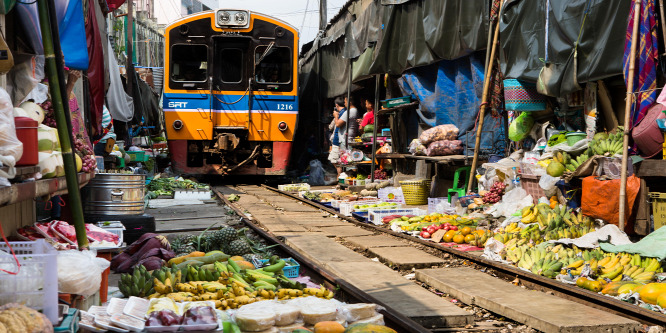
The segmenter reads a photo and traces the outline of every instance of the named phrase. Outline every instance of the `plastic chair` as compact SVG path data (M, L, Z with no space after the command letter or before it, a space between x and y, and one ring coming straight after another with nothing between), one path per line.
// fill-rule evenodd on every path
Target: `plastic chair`
M454 174L453 187L448 190L448 200L450 204L452 198L454 194L458 194L459 197L465 196L467 189L467 180L472 167L466 166L465 167L461 167L456 170ZM460 184L462 181L462 185Z

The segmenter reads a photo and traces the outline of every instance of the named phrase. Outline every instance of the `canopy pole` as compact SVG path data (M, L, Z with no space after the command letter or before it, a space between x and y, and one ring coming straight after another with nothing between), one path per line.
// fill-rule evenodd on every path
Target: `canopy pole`
M634 77L635 71L635 63L639 26L641 4L641 0L634 0L634 10L632 38L629 68L627 78L627 89L625 107L623 146L621 177L621 182L619 200L619 227L624 232L626 215L626 195L627 175L628 153L628 149L630 126L630 119L633 100Z
M373 116L373 135L371 169L371 182L374 182L375 178L376 157L377 143L376 144L377 138L378 112L380 85L380 74L376 74L375 86L375 94Z
M493 69L495 61L497 45L499 34L499 25L501 14L501 10L504 0L500 1L500 11L495 28L491 51L486 73L485 72L484 83L482 98L482 102L480 106L479 116L477 128L473 159L469 176L467 191L471 192L473 187L476 169L478 161L479 150L483 125L484 121L485 111L487 107L488 99L488 93Z
M346 132L344 138L344 147L349 150L349 134L351 126L352 119L350 114L351 106L351 95L353 64L353 60L349 57L349 71L347 91L347 102L346 109L347 117L346 128Z
M54 55L53 38L51 28L49 15L48 0L37 0L40 24L45 60L45 68L49 81L49 86L56 122L62 152L69 199L69 204L76 233L77 242L80 249L88 249L88 241L86 232L76 167L71 144L72 134L70 130L64 110L63 101L55 54Z

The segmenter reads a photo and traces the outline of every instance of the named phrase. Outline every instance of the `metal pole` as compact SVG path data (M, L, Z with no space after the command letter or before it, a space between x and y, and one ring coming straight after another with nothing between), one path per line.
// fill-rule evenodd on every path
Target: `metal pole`
M630 119L633 100L634 77L636 52L638 40L639 24L641 4L641 0L636 0L634 3L634 10L631 52L630 53L630 60L627 78L627 91L625 109L623 147L621 177L621 183L619 199L619 226L620 230L624 231L626 214L626 195L627 175L628 153L628 145L630 130Z
M349 148L349 143L348 139L350 130L351 122L352 121L350 113L351 111L351 92L352 80L353 62L351 58L349 58L349 68L347 96L347 114L346 131L344 141L345 139L345 143L344 147Z
M496 24L488 67L485 74L482 101L480 108L476 136L473 160L470 171L467 189L468 192L471 192L473 187L476 168L478 161L479 150L483 125L484 121L485 112L488 102L488 92L490 84L492 71L495 60L497 45L499 34L499 18ZM503 0L500 2L500 12L497 18L501 17L501 8L504 2Z
M374 182L375 178L375 167L377 144L376 142L377 138L378 112L380 85L380 74L376 74L375 86L375 95L373 115L373 137L372 150L371 173L371 182Z
M60 90L60 81L58 77L58 70L53 45L53 39L49 15L48 0L37 0L40 23L45 60L45 69L50 83L49 88L51 96L62 153L68 192L69 196L69 203L72 214L72 221L74 224L79 249L88 249L88 241L85 226L78 180L71 142L71 131L69 130L63 104L62 92ZM55 35L56 40L59 37Z
M134 32L133 25L133 0L129 0L127 3L127 8L128 12L127 17L127 40L126 45L127 59L126 63L127 79L127 94L133 98L134 82L133 83L135 73L133 62L133 36Z

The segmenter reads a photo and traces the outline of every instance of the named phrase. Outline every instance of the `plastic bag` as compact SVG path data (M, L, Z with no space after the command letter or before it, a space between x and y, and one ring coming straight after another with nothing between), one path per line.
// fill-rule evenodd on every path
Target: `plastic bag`
M547 193L557 189L556 184L560 179L560 177L553 177L549 175L546 174L540 177L539 186Z
M4 89L0 88L0 165L10 167L7 172L0 170L0 177L10 179L15 177L15 163L21 158L23 151L23 143L17 139L14 118L14 111L12 103L8 93Z
M458 140L441 140L430 143L426 151L427 156L443 156L460 154L463 150L462 141Z
M433 142L437 141L446 140L456 140L459 132L459 130L455 125L449 124L442 125L436 126L425 131L419 136L419 141L424 145L428 145Z
M609 224L619 225L619 195L621 179L607 180L599 180L592 176L588 176L582 180L582 193L581 208L583 214L592 218L605 220L604 221ZM634 176L627 177L626 195L627 203L625 212L627 224L624 231L630 234L634 232L633 219L629 219L633 209L634 203L640 188L640 179Z
M509 139L513 141L519 141L525 138L530 133L535 122L530 112L523 112L515 119L511 123L509 127Z
M311 161L310 162L310 173L308 183L311 185L316 186L325 185L324 176L324 170L321 161L317 160L313 160Z
M489 211L494 217L504 216L508 218L512 216L516 212L523 209L525 207L533 205L533 200L532 196L527 193L523 188L519 187L511 190L505 194L500 202L492 207Z
M418 140L420 139L413 139L409 145L408 150L409 148L409 152L413 155L425 155L427 150L427 148Z
M88 251L69 250L59 252L57 257L58 275L58 292L76 294L86 297L92 295L100 289L102 273L111 265L108 260L101 258L96 258L96 251Z

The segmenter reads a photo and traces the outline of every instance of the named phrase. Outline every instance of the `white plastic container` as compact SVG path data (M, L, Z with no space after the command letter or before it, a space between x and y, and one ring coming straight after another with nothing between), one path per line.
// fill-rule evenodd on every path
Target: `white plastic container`
M174 200L211 200L211 194L210 190L206 189L174 189Z
M125 314L142 320L145 319L148 308L149 310L150 301L146 299L138 297L131 296L128 300L122 311Z
M58 322L58 299L57 262L57 251L43 239L32 242L9 242L21 265L19 275L11 275L4 273L0 273L0 305L13 302L23 304L36 310L41 310L54 325ZM15 260L12 255L1 255L0 260L0 267L9 271L16 271ZM10 253L7 243L0 242L0 250Z
M116 326L126 329L133 332L140 332L144 330L145 324L142 320L123 314L116 314L111 317L111 323Z
M400 208L396 209L382 210L368 209L368 220L374 224L379 225L383 224L382 222L382 218L392 215L413 215L418 216L428 214L425 210L417 208Z

